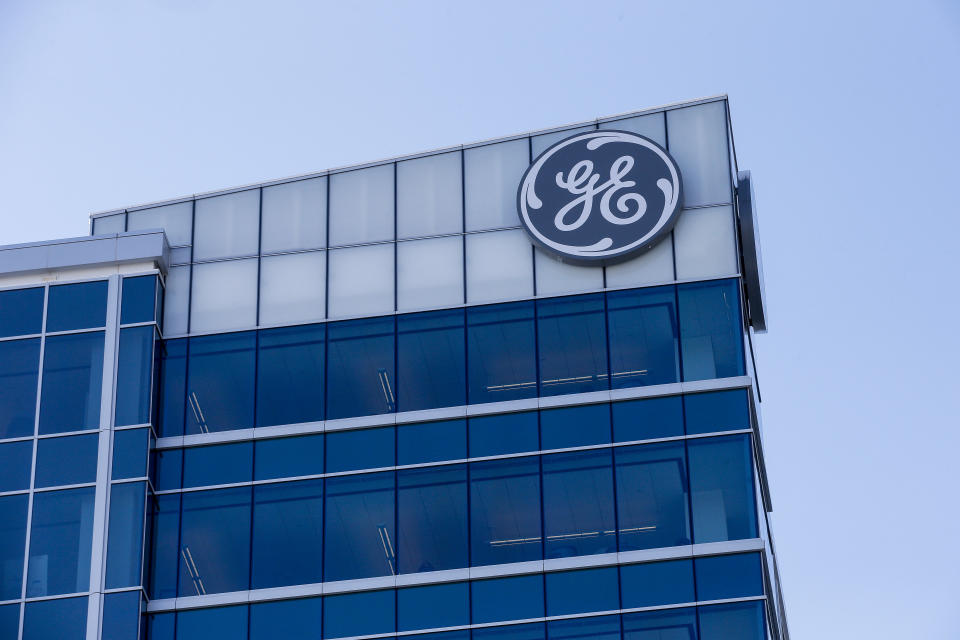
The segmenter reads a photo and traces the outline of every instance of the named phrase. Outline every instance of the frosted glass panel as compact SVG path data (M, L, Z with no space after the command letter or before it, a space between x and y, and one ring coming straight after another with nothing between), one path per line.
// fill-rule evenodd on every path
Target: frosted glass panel
M286 324L316 320L324 318L325 300L325 289L326 257L324 252L314 252L262 257L260 269L260 308L259 325Z
M674 280L673 251L671 239L671 235L667 235L653 248L637 257L606 267L606 284L608 288L628 287L633 286L670 282Z
M394 311L394 244L384 244L333 250L329 253L329 275L329 317L337 317L372 315Z
M134 230L155 229L160 228L164 229L170 246L187 245L191 244L192 227L193 203L188 201L180 203L128 212L128 230Z
M533 264L531 243L525 233L520 229L467 235L466 254L467 282L467 296L469 302L485 302L529 297L533 295Z
M589 125L537 136L532 137L532 155L535 158L550 146L560 141L577 133L596 130L594 126Z
M164 336L184 334L188 332L188 317L190 286L190 267L188 266L171 267L168 271L165 282L163 330Z
M678 279L687 279L729 275L737 273L737 257L734 233L733 211L731 205L701 209L687 210L681 212L674 230L676 249L676 266Z
M125 213L116 214L93 219L93 235L98 235L124 232L125 221L124 219Z
M327 177L320 177L264 188L263 193L261 251L265 253L290 250L324 248L326 240L326 219Z
M398 310L402 311L463 304L463 267L462 258L463 240L460 235L442 238L402 242L398 244Z
M191 306L191 332L227 330L254 326L256 321L257 275L257 258L195 265L193 267L193 280Z
M612 129L631 132L644 136L656 142L662 146L666 147L665 122L665 117L663 112L659 112L646 115L628 118L612 122L602 123L599 126L600 129Z
M397 225L399 238L406 238L462 232L461 156L459 152L434 155L402 162L397 164Z
M330 177L330 246L389 240L394 239L394 167L389 164L337 174Z
M518 226L520 222L517 211L517 194L519 183L529 163L529 141L525 138L517 140L468 149L464 151L466 219L467 231Z
M682 175L684 195L684 207L731 202L731 181L726 133L726 115L724 102L719 101L700 105L667 111L667 123L669 138L669 152L676 160Z
M249 190L215 197L196 200L196 213L194 247L194 260L202 260L225 257L256 254L258 250L259 212L259 190Z
M545 295L573 293L599 289L603 288L603 269L599 266L584 266L564 264L543 251L536 249L536 289L537 295Z

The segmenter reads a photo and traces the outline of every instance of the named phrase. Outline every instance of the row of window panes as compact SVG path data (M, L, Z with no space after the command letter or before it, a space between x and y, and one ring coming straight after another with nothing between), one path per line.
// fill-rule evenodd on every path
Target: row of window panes
M483 461L469 463L157 495L152 500L151 598L165 598L462 568L757 537L757 529L749 435L732 435L683 441Z
M160 436L169 436L332 419L619 388L743 375L744 361L737 280L726 280L559 298L172 340L165 342L160 387Z
M97 281L50 286L46 326L46 332L69 331L105 327L108 281ZM44 287L0 291L0 338L22 335L40 334L43 327Z

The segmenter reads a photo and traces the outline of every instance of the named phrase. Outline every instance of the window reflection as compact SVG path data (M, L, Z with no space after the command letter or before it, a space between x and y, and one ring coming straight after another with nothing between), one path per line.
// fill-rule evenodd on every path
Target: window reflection
M44 434L98 428L100 420L101 383L103 374L104 332L50 336L45 340L39 433Z
M539 301L537 305L538 336L541 394L547 396L608 389L606 333L603 296L598 294Z
M543 456L543 484L544 522L546 537L545 558L555 558L617 552L613 492L612 453L608 450L591 451Z
M467 310L469 403L496 402L537 396L534 306L532 302L520 302L500 305L471 308Z

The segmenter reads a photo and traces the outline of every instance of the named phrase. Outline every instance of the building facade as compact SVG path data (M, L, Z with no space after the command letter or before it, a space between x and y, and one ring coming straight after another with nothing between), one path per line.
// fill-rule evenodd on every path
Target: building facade
M750 173L737 171L727 100L721 96L561 128L91 216L90 237L0 247L0 638L15 640L239 640L402 637L429 640L585 638L645 640L789 639L770 524L772 508L764 464L752 335L767 328ZM525 222L522 182L577 134L611 130L646 145L678 170L672 186L661 180L662 224L614 259L569 260ZM545 180L583 197L554 220L560 232L588 223L592 204L618 229L628 227L657 196L631 195L633 155L587 186L592 161Z

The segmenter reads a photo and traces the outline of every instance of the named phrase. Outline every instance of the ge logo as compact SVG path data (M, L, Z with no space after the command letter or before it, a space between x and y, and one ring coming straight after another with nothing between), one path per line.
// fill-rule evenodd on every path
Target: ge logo
M536 159L524 174L518 192L518 210L522 223L537 243L556 254L564 261L592 264L617 262L649 249L671 230L682 205L682 186L680 173L675 162L662 147L645 137L624 131L601 130L574 135L551 146Z

